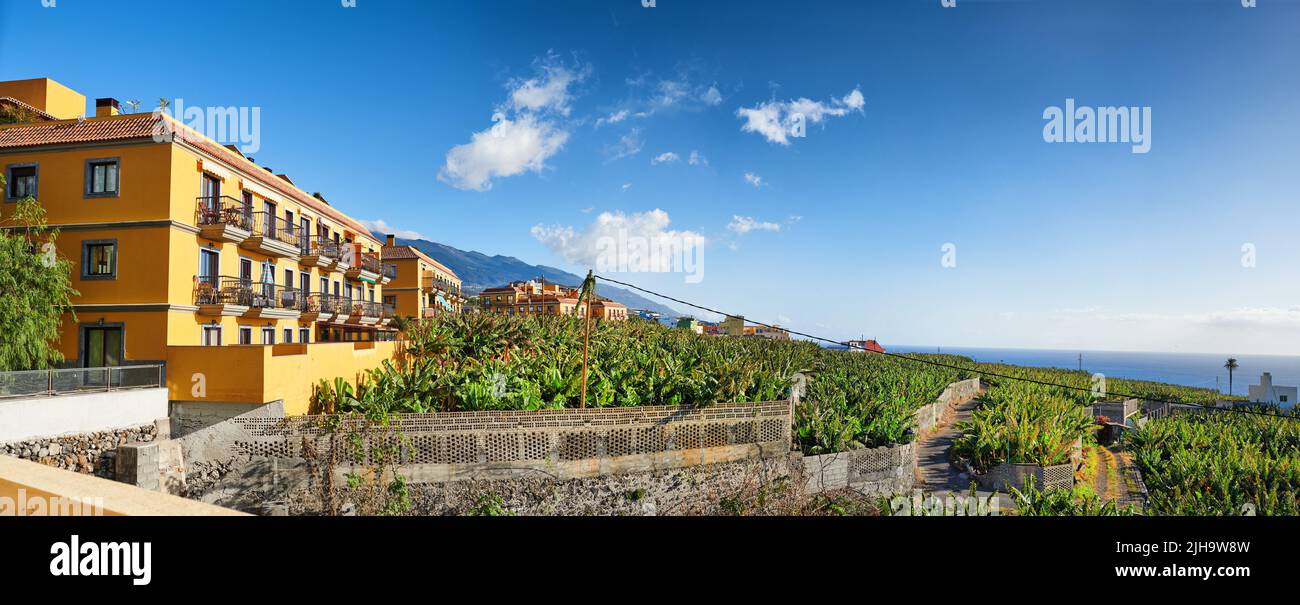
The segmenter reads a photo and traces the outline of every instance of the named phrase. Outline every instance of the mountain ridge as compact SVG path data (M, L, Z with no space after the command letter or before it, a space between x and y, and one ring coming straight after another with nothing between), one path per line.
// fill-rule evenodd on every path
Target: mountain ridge
M395 238L395 244L412 246L451 269L461 278L463 291L468 295L474 295L489 287L506 285L511 282L528 280L543 277L549 282L576 287L580 285L584 278L555 267L530 264L513 256L495 255L491 256L477 251L465 251L446 244L423 239ZM623 288L602 284L597 288L600 295L625 305L631 309L643 309L657 312L672 317L680 316L682 312ZM382 234L377 237L382 241Z

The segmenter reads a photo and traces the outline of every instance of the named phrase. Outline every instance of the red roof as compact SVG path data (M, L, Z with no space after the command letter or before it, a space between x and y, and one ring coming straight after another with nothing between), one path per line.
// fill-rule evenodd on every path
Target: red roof
M59 144L91 143L136 140L164 135L169 131L180 135L178 138L244 171L251 179L292 198L302 204L347 226L359 235L373 237L360 223L283 179L271 174L262 167L220 144L202 135L166 114L153 112L146 113L17 125L0 127L0 150Z

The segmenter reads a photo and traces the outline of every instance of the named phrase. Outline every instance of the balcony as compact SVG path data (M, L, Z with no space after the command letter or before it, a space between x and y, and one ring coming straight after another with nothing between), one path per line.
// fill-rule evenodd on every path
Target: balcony
M268 282L254 282L249 284L250 308L245 317L257 319L296 319L300 317L307 307L307 299L300 290L286 287Z
M318 267L326 269L334 268L338 263L341 256L341 244L323 236L308 237L300 242L299 261L300 265L310 267Z
M355 300L349 301L351 309L348 320L349 323L371 326L378 324L383 317L383 305L380 303Z
M195 276L194 299L201 315L220 316L243 316L251 318L282 319L297 319L307 308L307 298L298 290L267 282L257 282L235 277Z
M251 283L239 278L219 276L194 276L194 302L199 308L199 315L216 316L242 316L250 310L251 297Z
M422 284L423 288L430 290L438 290L456 298L461 298L462 295L460 286L438 278L431 274L427 274L423 277Z
M299 231L298 227L282 218L266 212L253 213L252 230L252 235L240 243L240 247L274 257L289 258L297 259L300 253L301 243L298 235Z
M350 302L340 297L327 294L312 294L306 298L306 303L300 319L308 321L327 323L332 321L339 322L345 321L350 314L351 310Z
M382 275L381 279L383 285L387 285L391 281L396 278L397 270L396 265L390 264L384 264L382 267Z
M389 325L396 316L395 306L390 304L384 303L381 308L381 323L386 326Z
M252 233L253 216L249 207L240 200L226 196L209 197L197 197L196 223L203 238L220 242L240 243L248 239Z
M365 253L359 255L358 260L355 265L348 267L345 272L346 276L351 279L357 279L371 283L377 283L382 275L383 268L382 263L378 255L373 253Z

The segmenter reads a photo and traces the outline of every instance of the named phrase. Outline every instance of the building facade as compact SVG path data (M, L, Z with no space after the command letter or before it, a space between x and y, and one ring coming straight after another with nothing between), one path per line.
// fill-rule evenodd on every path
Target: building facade
M381 256L386 274L392 281L385 287L384 303L395 309L396 315L406 317L423 318L446 312L459 313L463 311L465 300L461 290L462 282L455 272L412 246L397 246L393 235L388 235Z
M514 282L506 285L484 289L478 296L480 309L484 312L501 314L542 316L549 315L585 316L588 303L579 300L580 289L552 283L531 280ZM623 321L628 319L628 310L626 306L611 300L598 297L591 303L591 318Z
M392 354L391 309L384 309L381 243L352 218L330 205L321 195L305 193L288 178L160 113L120 114L116 100L98 98L93 116L84 117L85 97L49 79L0 82L0 99L7 107L32 108L19 123L0 125L0 165L7 181L0 216L9 215L19 200L32 196L45 208L47 221L61 230L56 251L73 262L74 314L65 314L59 346L69 365L88 367L164 363L174 412L201 408L207 413L232 415L268 402L283 401L289 413L305 413L310 389L317 379L354 376Z
M1295 405L1300 388L1293 386L1283 386L1273 384L1271 373L1265 372L1261 376L1259 385L1248 385L1248 398L1249 402L1275 404L1284 408L1289 408Z

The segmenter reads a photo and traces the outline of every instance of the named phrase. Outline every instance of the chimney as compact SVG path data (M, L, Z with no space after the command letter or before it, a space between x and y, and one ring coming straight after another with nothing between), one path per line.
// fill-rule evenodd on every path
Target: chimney
M96 108L96 117L115 116L120 114L118 99L110 98L97 98L95 102Z
M387 246L391 247L395 246L395 238L394 234L389 233L391 234L387 234Z

